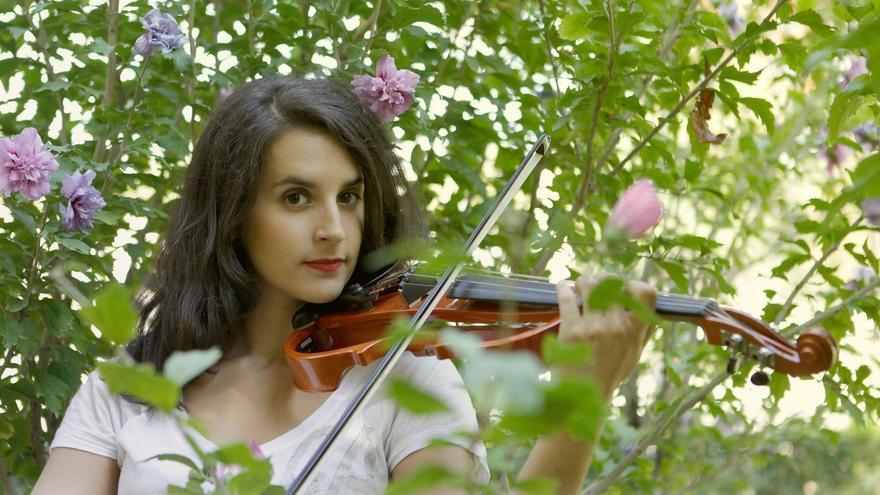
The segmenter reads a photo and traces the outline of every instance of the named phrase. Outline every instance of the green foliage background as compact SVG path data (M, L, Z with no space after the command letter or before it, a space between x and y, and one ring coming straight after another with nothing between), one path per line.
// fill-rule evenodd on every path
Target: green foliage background
M483 265L517 273L571 277L603 267L594 250L612 203L632 181L648 177L657 184L668 213L656 232L613 260L629 276L647 280L662 290L714 298L729 306L748 301L754 313L795 337L812 317L838 340L842 350L838 364L818 378L826 397L807 419L788 419L780 406L792 384L786 376L774 373L763 412L745 412L741 392L752 388L743 372L724 382L693 408L676 416L664 434L611 487L609 493L751 493L799 493L810 480L837 493L874 493L876 464L878 390L877 328L880 318L876 276L857 291L843 287L854 264L869 265L878 273L878 229L865 223L859 205L864 198L880 196L880 160L874 147L855 140L853 128L877 120L880 85L880 1L743 3L735 14L715 1L532 1L516 2L256 1L86 3L72 0L0 2L0 136L12 137L28 126L36 127L60 158L51 195L34 203L17 194L0 199L0 412L0 471L4 493L23 492L36 480L65 407L86 372L118 348L108 334L102 340L78 314L77 290L90 302L115 281L134 289L149 269L193 143L221 92L261 74L329 75L347 82L356 74L374 72L375 61L385 53L421 76L416 106L391 124L401 153L431 212L432 228L443 242L463 242L539 132L552 136L551 151L481 252ZM587 483L603 477L689 393L723 372L726 354L699 341L689 326L663 323L635 377L622 388L601 442ZM59 228L60 176L95 169L107 204L90 233L68 233ZM534 425L513 422L500 429L484 409L495 487L500 492L524 459ZM142 30L139 19L154 6L173 14L189 37L186 49L145 61L130 50ZM709 128L729 135L720 146L698 143L687 121L702 82L717 91ZM867 57L867 71L843 88L840 82L857 56ZM825 146L847 156L835 174L826 174ZM114 276L114 259L131 260L119 281ZM124 131L140 76L141 87L129 131ZM854 430L837 432L841 417L851 420ZM704 60L714 72L704 80Z

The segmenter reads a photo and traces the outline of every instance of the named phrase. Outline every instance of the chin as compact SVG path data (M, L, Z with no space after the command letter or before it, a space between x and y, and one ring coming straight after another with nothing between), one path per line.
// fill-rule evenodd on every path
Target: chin
M303 298L304 301L314 304L322 304L330 302L339 297L342 292L344 287L342 284L337 287L329 288L315 287L311 294Z
M313 297L305 299L304 300L309 303L314 304L323 304L331 302L337 298L341 293L341 291L330 296L324 297Z

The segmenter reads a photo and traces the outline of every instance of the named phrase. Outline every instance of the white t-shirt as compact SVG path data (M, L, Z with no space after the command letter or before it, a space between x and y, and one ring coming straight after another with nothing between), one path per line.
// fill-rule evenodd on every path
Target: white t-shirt
M312 494L359 494L382 493L395 466L408 455L427 446L435 438L464 447L475 456L475 480L485 484L489 475L484 444L454 434L461 431L472 432L477 430L475 411L458 373L451 361L415 356L406 352L391 373L444 401L451 409L451 413L416 415L401 409L380 389L357 416L353 418L326 455L306 492ZM128 401L110 392L97 371L93 371L74 396L49 448L69 447L116 459L120 470L118 489L119 495L133 495L166 493L168 484L185 486L189 468L177 462L150 458L162 453L183 454L202 466L173 416ZM273 466L272 483L286 488L299 473L376 364L367 367L355 366L346 373L340 385L314 413L293 429L259 446ZM217 446L194 430L188 430L203 451L216 451Z

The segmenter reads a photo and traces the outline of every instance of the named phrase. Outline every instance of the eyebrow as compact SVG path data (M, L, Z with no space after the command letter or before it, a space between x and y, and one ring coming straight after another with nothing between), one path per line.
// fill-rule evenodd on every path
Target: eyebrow
M290 184L303 186L303 187L315 189L317 186L314 182L295 176L288 176L275 183L272 187L276 188L280 186ZM364 182L362 177L358 177L343 184L343 188L346 188L361 184Z

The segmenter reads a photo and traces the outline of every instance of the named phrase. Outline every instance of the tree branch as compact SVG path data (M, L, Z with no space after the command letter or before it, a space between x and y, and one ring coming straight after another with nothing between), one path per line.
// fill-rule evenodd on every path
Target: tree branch
M787 317L793 304L793 302L796 296L809 280L824 263L831 254L833 254L840 245L840 241L839 241L832 244L828 250L815 262L790 293L787 299L774 320L773 325L776 326Z
M362 40L367 32L373 30L377 24L381 9L382 4L382 0L374 0L375 4L371 15L367 20L360 24L357 30L352 37L352 42L356 43ZM376 36L371 35L371 39Z
M0 457L0 478L2 478L4 489L4 493L8 495L20 495L16 487L12 481L11 474L8 470L2 457Z
M196 139L195 130L195 117L196 112L194 92L195 80L196 76L195 72L196 44L194 37L195 7L196 0L190 0L189 5L188 19L189 27L189 40L190 54L192 58L190 77L187 79L186 90L191 109L191 115L189 125L190 141L194 147Z
M105 197L105 191L111 180L113 168L124 153L126 143L127 143L130 131L132 117L137 104L137 100L141 86L141 82L149 63L150 55L146 55L137 79L135 90L132 100L132 104L123 132L123 136L119 146L118 153L112 156L107 168L101 190L101 195Z
M849 305L865 296L880 286L880 276L877 276L868 282L864 287L853 294L848 298L838 305L818 314L806 322L780 332L782 335L789 336L797 335L802 331L811 327L824 320L829 318L838 312L848 307Z
M118 0L110 0L108 4L108 21L107 42L113 49L109 52L105 76L105 84L103 97L101 107L105 112L110 109L114 102L117 84L117 76L116 72L117 58L115 47L118 36ZM108 132L107 128L109 124L97 132L95 139L95 148L93 152L92 161L97 162L102 161L103 157L105 142Z
M38 45L45 61L45 66L47 74L47 80L51 82L57 80L54 70L51 64L46 33L41 23L38 32ZM63 102L64 100L62 92L56 92L58 109L60 112L60 120L61 128L59 134L59 139L62 145L68 145L70 141L68 135L68 127L67 116L64 110Z

